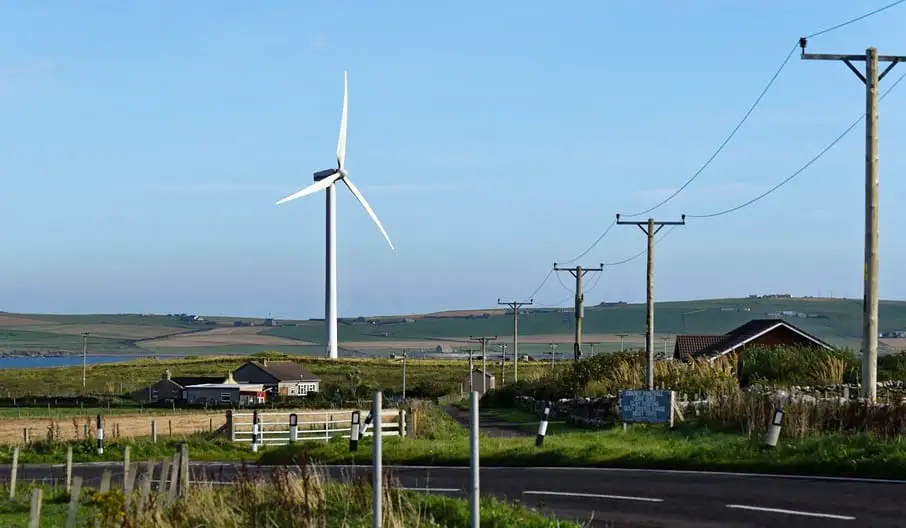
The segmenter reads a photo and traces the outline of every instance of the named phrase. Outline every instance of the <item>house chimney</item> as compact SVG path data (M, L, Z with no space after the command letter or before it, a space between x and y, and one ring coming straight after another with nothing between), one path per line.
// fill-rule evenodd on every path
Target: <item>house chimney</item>
M268 360L265 358L264 358L262 363L264 367L267 367L268 365Z
M228 372L228 375L224 382L224 384L237 384L237 383L233 377L233 376L232 372Z
M162 376L162 379L170 380L171 378L171 371L168 369L167 368Z

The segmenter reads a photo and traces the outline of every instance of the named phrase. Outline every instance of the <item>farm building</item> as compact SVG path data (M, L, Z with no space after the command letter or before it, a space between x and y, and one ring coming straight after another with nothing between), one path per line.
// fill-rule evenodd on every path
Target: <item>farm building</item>
M311 392L319 392L321 380L295 361L274 361L262 360L261 362L250 361L233 371L232 376L241 383L262 384L271 395L292 396L304 396Z
M675 342L673 359L686 360L701 358L712 360L718 357L750 347L815 347L831 349L831 345L791 324L781 319L754 319L723 335L678 335Z
M241 406L248 405L264 404L266 400L266 393L263 384L240 384L229 378L221 383L208 383L187 386L184 390L184 400L189 404L226 405L230 406L237 405Z
M131 399L143 403L154 403L166 401L173 401L177 403L183 403L183 391L187 386L210 383L217 383L222 382L224 378L222 376L212 377L173 377L170 371L166 370L162 375L160 380L145 389L140 389L130 394Z
M463 386L466 391L476 391L484 395L485 387L483 384L482 376L486 376L486 390L494 390L496 385L496 380L494 375L476 368L472 372L472 373L464 378Z

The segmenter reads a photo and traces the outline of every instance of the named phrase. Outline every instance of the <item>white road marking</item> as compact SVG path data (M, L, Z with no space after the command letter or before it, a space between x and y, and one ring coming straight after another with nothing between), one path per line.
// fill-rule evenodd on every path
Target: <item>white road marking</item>
M450 493L459 492L463 491L461 489L453 488L438 488L416 487L394 487L393 489L401 490L406 491L429 492L445 492Z
M602 494L583 493L573 492L541 491L523 491L523 494L530 495L545 495L571 497L608 499L637 501L646 502L662 502L665 500L658 498Z
M852 516L848 516L832 514L794 510L753 506L734 504L726 504L727 508L739 509L764 512L813 517L817 517L841 520L855 520L856 518Z

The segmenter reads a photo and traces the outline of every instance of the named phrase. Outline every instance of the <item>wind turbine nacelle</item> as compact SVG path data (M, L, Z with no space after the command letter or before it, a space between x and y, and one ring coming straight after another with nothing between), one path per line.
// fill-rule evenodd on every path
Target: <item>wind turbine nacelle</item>
M337 169L328 169L320 171L313 173L314 180L316 182L324 179L333 175L337 172Z

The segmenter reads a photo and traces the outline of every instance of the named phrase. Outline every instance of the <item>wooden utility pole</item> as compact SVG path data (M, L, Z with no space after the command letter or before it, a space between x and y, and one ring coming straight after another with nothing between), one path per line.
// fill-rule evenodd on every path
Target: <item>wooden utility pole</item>
M518 318L519 310L522 306L533 305L533 299L531 299L527 302L520 302L516 301L508 302L501 302L500 298L498 298L498 305L502 305L510 307L513 311L513 343L514 365L514 382L518 382Z
M83 349L82 367L82 376L83 394L85 393L87 382L87 342L89 334L88 332L83 332L81 333Z
M554 367L555 355L557 354L556 350L558 345L554 343L550 343L550 352L549 352L551 359L551 360L550 364L552 371Z
M603 263L596 268L584 268L580 265L573 268L559 268L556 262L554 265L554 271L567 271L576 279L575 300L575 304L574 308L575 316L574 358L577 363L581 359L582 351L582 320L584 316L584 296L582 286L582 279L586 273L595 271L599 272L603 272Z
M878 317L879 305L878 276L879 272L879 217L878 206L879 178L878 159L879 83L898 62L906 62L906 56L879 56L877 48L869 46L864 55L828 54L816 54L806 53L807 39L801 37L800 42L802 60L823 60L842 61L864 83L866 90L865 181L865 208L863 330L862 341L862 396L872 402L877 400L877 368L879 325ZM865 61L865 75L853 65L852 61ZM880 62L890 63L879 73Z
M499 345L501 349L501 381L500 386L503 387L505 383L505 372L506 360L507 344L504 343Z
M648 390L654 390L654 280L654 257L655 235L666 225L685 225L685 214L680 221L655 221L652 217L645 221L620 221L620 214L616 214L616 223L620 225L636 225L647 235L647 291L646 298L647 302L646 317L646 355L647 359L646 372L646 382Z
M487 390L487 343L497 339L497 336L490 337L486 336L470 336L470 340L479 342L481 344L482 364L482 395L486 394Z

